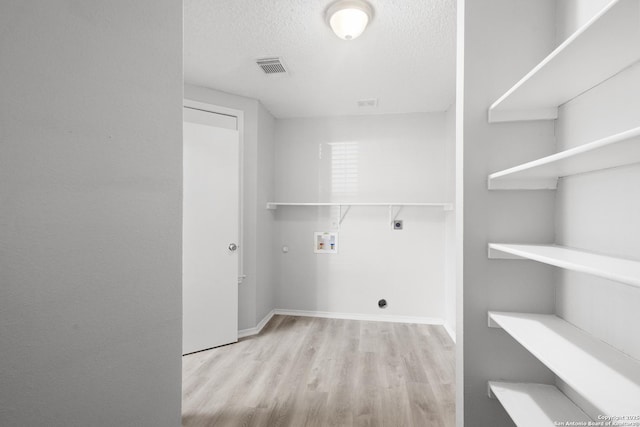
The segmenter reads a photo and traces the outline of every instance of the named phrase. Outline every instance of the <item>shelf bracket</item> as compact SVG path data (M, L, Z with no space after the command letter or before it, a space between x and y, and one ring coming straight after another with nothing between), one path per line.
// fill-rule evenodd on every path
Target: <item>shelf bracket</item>
M351 205L347 205L345 210L343 214L342 210L343 212L343 205L340 205L340 217L338 225L339 224L340 226L348 213L351 207Z
M494 178L488 177L488 189L491 190L556 190L557 188L558 178L552 177L554 178L525 179L508 179Z
M504 122L521 121L548 120L555 120L558 116L558 109L554 106L549 108L544 108L524 110L497 110L493 108L490 108L488 114L488 123L494 123Z
M489 398L492 399L497 399L497 397L493 392L491 385L492 385L490 380L489 382L488 380L487 385L487 393Z
M506 252L503 251L499 249L493 248L491 243L488 246L488 258L491 259L498 259L521 260L526 260L526 258Z
M489 328L496 329L502 329L502 327L496 322L495 322L491 316L491 312L488 312L487 319L487 325Z

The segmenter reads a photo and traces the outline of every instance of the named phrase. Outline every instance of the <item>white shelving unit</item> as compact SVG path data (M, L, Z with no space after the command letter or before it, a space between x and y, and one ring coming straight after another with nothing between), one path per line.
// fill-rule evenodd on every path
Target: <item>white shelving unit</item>
M607 256L556 245L535 245L490 243L488 246L490 259L528 259L548 264L565 269L581 272L601 277L636 287L640 287L640 261L631 260Z
M491 174L488 179L488 186L489 190L548 189L556 189L558 179L562 177L632 164L640 162L640 126L629 130L533 161Z
M607 79L640 59L640 29L638 25L640 5L638 0L615 0L564 42L503 95L490 107L488 116L489 122L556 119L558 106L570 100Z
M488 312L489 327L502 328L568 385L590 403L599 414L611 416L631 415L640 414L640 362L630 357L554 315L519 313Z
M313 202L309 203L287 202L268 202L266 206L267 210L275 210L279 207L340 207L338 226L341 225L352 206L383 207L387 207L389 211L389 221L390 223L396 219L400 211L404 207L420 207L439 208L445 211L453 211L453 204L449 203L425 203L403 202ZM394 208L398 208L397 212Z
M489 327L502 328L551 370L570 390L576 404L553 385L522 383L489 382L489 395L497 398L518 426L554 426L555 422L572 421L599 421L598 415L619 416L640 414L640 362L556 316L543 314L488 312ZM557 119L558 107L594 87L640 60L640 0L614 0L557 48L490 106L488 116L489 123L497 122ZM577 147L491 174L488 178L488 189L493 190L523 190L556 189L559 178L572 175L640 163L640 128L634 128ZM489 259L528 259L566 269L590 274L640 288L640 260L623 259L555 245L540 245L489 243L488 248Z
M307 206L311 207L326 206L340 206L344 207L359 206L372 206L395 207L415 206L418 207L432 207L441 208L446 211L449 211L453 209L453 205L450 203L423 203L401 202L368 202L364 203L356 202L327 202L309 203L287 202L267 202L266 209L274 210L279 207L290 206Z
M498 399L514 422L518 427L556 427L558 422L573 421L581 421L588 422L593 420L553 385L528 383L511 383L490 381L488 385L490 397Z

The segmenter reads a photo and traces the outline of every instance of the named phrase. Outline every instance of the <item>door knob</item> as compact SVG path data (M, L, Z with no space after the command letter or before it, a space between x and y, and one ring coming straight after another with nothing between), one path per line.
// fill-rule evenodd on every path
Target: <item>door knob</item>
M236 251L238 247L235 243L230 243L228 247L229 250L232 251Z

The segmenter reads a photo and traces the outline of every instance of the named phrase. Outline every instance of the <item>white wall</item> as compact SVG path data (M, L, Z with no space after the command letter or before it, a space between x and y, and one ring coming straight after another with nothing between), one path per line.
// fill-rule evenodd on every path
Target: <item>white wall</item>
M557 45L561 43L610 3L613 0L564 0L556 2L556 37Z
M457 402L464 410L464 416L458 411L457 425L495 427L513 425L498 401L487 398L487 381L494 379L517 381L552 382L554 377L547 369L503 331L487 328L487 310L496 310L550 313L554 311L555 292L553 268L533 262L487 259L487 242L519 242L546 243L554 241L554 192L528 191L488 192L487 187L487 174L552 153L555 149L553 122L532 122L487 124L487 110L491 104L554 48L555 0L488 0L480 2L459 0L458 7L460 11L458 41L464 48L463 57L458 56L459 77L457 102L463 116L462 128L464 140L460 142L457 168L464 178L456 184L464 188L462 208L463 220L463 285L464 321L456 326L463 329L464 339L461 355L463 376L457 387Z
M640 181L640 165L629 166L574 176L560 180L557 196L558 207L556 220L557 240L559 244L622 257L640 260L640 199L637 194ZM618 283L583 274L563 271L559 277L558 295L556 309L560 316L633 357L640 358L640 290ZM560 115L556 125L559 149L570 148L635 127L640 126L640 64L636 64L566 104L560 110ZM600 10L593 7L596 2L602 8L608 2L587 0L574 0L560 8L559 34L569 34Z
M277 233L273 248L278 260L277 308L371 315L391 315L443 319L445 314L444 303L444 263L445 213L439 208L405 208L397 218L405 220L403 231L390 230L387 207L352 207L341 226L339 238L339 255L313 254L313 231L329 231L338 208L284 207L276 211ZM283 119L276 122L275 167L276 201L290 202L343 201L375 202L396 201L406 202L447 201L445 148L446 142L445 113L435 114L409 114L303 119ZM377 301L386 298L389 304L385 310L378 309ZM281 251L283 245L290 247L288 254Z
M176 426L180 424L181 378L181 339L182 3L165 0L125 2L79 2L7 0L0 4L0 210L0 422L1 426Z
M206 88L185 84L185 98L243 111L244 115L243 145L243 232L242 251L245 279L239 286L239 329L254 328L273 307L273 274L270 267L274 263L272 253L264 249L269 243L273 225L272 214L264 210L264 202L273 192L273 184L270 176L273 165L273 132L274 120L270 113L260 105L257 100L229 94Z

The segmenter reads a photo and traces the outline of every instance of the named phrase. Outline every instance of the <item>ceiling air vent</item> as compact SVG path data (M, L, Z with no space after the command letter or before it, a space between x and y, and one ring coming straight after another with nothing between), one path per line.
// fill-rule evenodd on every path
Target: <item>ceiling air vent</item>
M286 73L287 71L284 66L280 58L277 57L273 58L263 58L256 61L257 65L265 72L263 73L267 74Z

